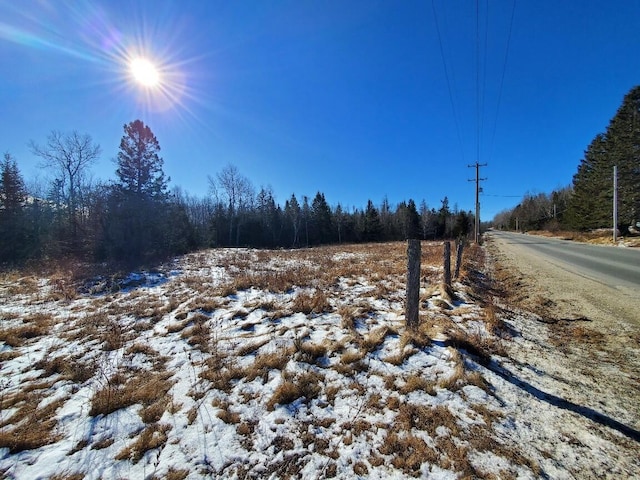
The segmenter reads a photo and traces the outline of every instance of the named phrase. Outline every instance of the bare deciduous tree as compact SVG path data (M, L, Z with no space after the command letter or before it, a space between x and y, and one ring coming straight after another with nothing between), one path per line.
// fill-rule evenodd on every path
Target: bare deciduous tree
M216 179L209 177L210 190L217 196L220 195L227 205L229 220L229 243L234 245L233 236L235 226L236 238L235 245L239 242L240 231L243 215L253 206L255 195L253 186L248 178L242 175L234 165L229 164L223 168L223 170L216 175Z
M53 169L56 176L55 180L60 187L68 216L71 231L72 241L76 243L78 235L78 213L81 209L81 199L83 190L87 180L88 167L97 160L101 153L100 146L94 143L90 135L86 134L81 134L76 131L69 133L62 133L58 131L52 131L48 137L45 145L41 146L31 140L30 147L33 153L42 159L41 167Z

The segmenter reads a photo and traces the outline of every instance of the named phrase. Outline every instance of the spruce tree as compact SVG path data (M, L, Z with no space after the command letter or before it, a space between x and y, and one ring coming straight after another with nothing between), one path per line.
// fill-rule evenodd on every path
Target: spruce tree
M0 165L0 262L12 262L24 259L28 251L25 211L24 209L27 196L24 183L15 161L10 154L5 153L4 158Z
M117 156L118 168L116 172L121 190L128 194L133 194L141 198L165 199L168 179L165 179L163 168L163 159L158 155L160 148L158 141L150 128L140 120L136 120L124 126L125 134L120 141L120 151Z
M588 147L573 179L573 195L570 201L567 219L574 228L589 229L611 226L611 217L613 197L613 167L618 166L618 207L619 223L623 228L640 219L640 85L632 89L624 98L622 104L610 122L605 133L598 134Z
M372 201L368 200L367 207L364 214L363 237L363 241L369 242L380 241L382 233L382 223L381 225L379 214Z
M163 160L158 154L160 150L159 143L149 127L138 119L124 126L125 133L120 142L120 150L117 157L118 167L116 173L118 180L112 195L110 205L110 217L106 227L105 237L108 244L107 252L113 257L131 262L142 262L162 257L173 252L172 246L176 237L176 225L171 224L171 218L175 219L167 193L167 182L163 170ZM172 235L167 235L167 229L174 229ZM177 250L184 250L182 245Z
M311 206L311 210L312 222L314 226L314 234L313 243L320 244L330 243L333 239L332 218L331 210L327 202L323 193L317 192Z

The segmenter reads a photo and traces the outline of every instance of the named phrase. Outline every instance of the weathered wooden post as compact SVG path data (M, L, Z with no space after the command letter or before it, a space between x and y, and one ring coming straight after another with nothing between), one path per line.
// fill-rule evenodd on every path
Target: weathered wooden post
M464 246L464 238L462 238L457 242L456 261L455 268L454 279L458 279L461 266L463 252Z
M451 246L449 241L445 241L444 244L443 262L444 270L444 284L449 290L451 287L451 263L450 259L451 253Z
M408 259L407 268L406 303L405 317L407 328L413 329L417 329L419 322L419 302L420 280L421 258L421 244L420 240L414 239L408 239L407 254Z

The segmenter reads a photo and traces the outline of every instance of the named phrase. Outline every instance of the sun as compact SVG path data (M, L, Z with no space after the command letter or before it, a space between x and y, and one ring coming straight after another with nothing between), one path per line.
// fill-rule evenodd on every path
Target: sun
M133 59L130 63L130 71L135 81L145 87L151 88L156 87L160 84L160 78L159 71L153 63L147 59L141 57Z

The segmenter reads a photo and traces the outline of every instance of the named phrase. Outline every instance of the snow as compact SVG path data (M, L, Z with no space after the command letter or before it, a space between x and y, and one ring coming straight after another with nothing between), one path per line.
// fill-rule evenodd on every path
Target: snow
M375 274L375 263L402 261L404 245L286 252L221 249L187 255L157 272L132 272L115 288L98 278L74 299L59 299L48 279L37 279L30 293L10 293L21 279L9 273L0 278L0 402L0 437L4 438L24 420L15 417L26 403L19 395L32 395L39 411L53 404L55 425L49 432L41 428L42 418L28 416L36 433L46 439L42 446L24 449L0 448L0 476L18 479L59 478L78 473L87 478L163 478L171 471L183 471L184 478L412 478L452 479L467 475L489 478L586 478L603 476L630 477L640 471L635 440L537 392L584 404L585 398L572 396L572 386L556 379L562 374L557 355L541 346L547 334L539 323L533 331L526 311L503 319L517 336L499 341L508 343L509 357L492 356L489 365L448 343L446 333L437 329L426 346L406 340L402 310L404 291L402 267L395 273ZM431 305L434 295L425 300L427 323L458 328L475 338L489 338L481 304L474 302L469 282L454 284L458 299L445 311ZM239 275L292 272L297 284L284 292L255 285L228 293L226 287ZM89 415L98 392L109 390L117 397L135 380L137 401L105 414ZM307 314L292 310L297 296L324 291L330 306ZM35 322L36 313L49 319L40 333L10 344L8 332ZM339 307L363 306L352 329L345 325ZM413 466L403 463L413 451L412 437L424 444L424 457ZM147 383L163 372L171 385L165 392ZM379 344L365 349L365 340L384 327L389 327ZM637 420L611 410L607 414L638 430ZM144 411L159 402L160 416L145 422ZM276 396L292 385L300 391L275 402ZM137 452L134 446L145 438L153 447ZM46 370L57 356L65 360L59 369ZM549 354L550 362L532 361L541 352ZM330 268L343 273L328 282ZM438 266L423 265L431 277ZM205 299L214 303L212 310L201 305ZM80 375L80 367L89 369L90 375ZM274 364L258 368L272 357ZM389 442L397 434L398 448ZM383 282L387 295L378 293Z

